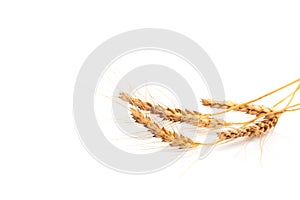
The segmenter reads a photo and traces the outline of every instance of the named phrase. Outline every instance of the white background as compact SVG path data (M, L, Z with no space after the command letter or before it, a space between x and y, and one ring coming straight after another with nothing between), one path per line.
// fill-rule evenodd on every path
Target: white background
M1 120L0 133L0 199L100 199L104 198L113 199L192 199L241 199L276 198L299 199L298 184L300 177L299 153L300 149L299 120L300 112L286 114L281 119L274 133L265 146L263 156L261 161L259 143L254 143L245 149L242 145L216 148L214 152L206 159L195 163L188 168L180 167L182 162L193 163L188 157L167 169L153 174L137 176L118 173L103 166L93 159L83 147L77 135L72 114L72 95L76 78L82 64L86 58L96 47L107 39L117 34L134 29L151 27L174 30L187 36L200 44L213 60L223 80L227 99L241 101L258 96L283 84L298 78L300 74L300 11L300 4L296 1L195 1L112 1L50 1L46 3L39 1L0 1L0 89L1 93L0 116Z

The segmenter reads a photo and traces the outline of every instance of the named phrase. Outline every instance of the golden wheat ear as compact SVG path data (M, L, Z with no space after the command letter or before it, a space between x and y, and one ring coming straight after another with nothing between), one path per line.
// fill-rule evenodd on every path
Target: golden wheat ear
M130 110L132 117L135 121L137 123L143 125L146 129L147 127L148 131L152 133L153 137L158 138L159 138L164 142L168 143L171 147L176 147L180 149L187 149L199 147L200 143L195 142L191 139L187 137L177 133L173 131L173 132L163 127L160 127L156 122L152 121L150 117L141 112L139 109L131 108Z
M235 129L231 129L217 133L217 135L219 138L219 142L223 142L229 140L231 141L238 138L247 137L259 137L264 135L270 130L275 127L281 114L282 113L278 113L274 114L268 114L270 115L264 117L261 121L258 121L251 125L242 126L242 127Z
M295 80L274 90L263 95L259 97L243 103L239 104L237 104L237 105L227 109L224 111L219 112L211 114L209 115L212 116L223 114L229 112L229 111L237 109L239 107L250 104L264 98L281 90L296 83L300 82L300 78L299 78Z
M267 107L267 106L260 105L248 104L241 105L241 103L235 103L231 101L216 101L208 99L201 99L201 101L202 105L213 108L220 109L229 109L234 108L233 111L237 111L252 115L260 115L264 113L269 113L275 111L275 109ZM240 105L242 106L237 106Z
M204 106L208 106L214 108L226 109L225 111L212 114L210 115L212 116L225 113L231 111L238 111L247 113L248 114L255 115L257 116L253 119L249 121L243 122L234 122L226 123L227 127L234 125L243 124L241 125L246 126L254 122L260 118L262 118L270 114L275 113L281 113L285 112L291 103L294 97L300 88L300 84L298 84L297 88L291 93L279 101L274 105L270 108L270 107L249 104L256 101L276 92L285 88L291 85L300 81L300 79L298 79L294 81L279 88L260 97L254 100L249 101L244 103L237 104L230 101L216 101L204 99L202 99L202 103ZM279 104L282 104L285 100L289 99L290 97L290 99L285 108L280 110L276 108ZM289 112L299 110L297 109L291 109L293 110L288 110Z
M197 127L210 128L218 128L222 127L226 125L226 122L223 120L209 117L207 114L202 114L201 112L197 111L193 111L186 109L184 110L177 108L172 109L158 104L159 105L154 105L148 102L142 100L138 98L135 98L126 93L120 93L119 98L124 101L127 102L133 106L140 109L144 111L151 112L149 113L157 115L161 118L168 121L172 122L176 122L189 124Z

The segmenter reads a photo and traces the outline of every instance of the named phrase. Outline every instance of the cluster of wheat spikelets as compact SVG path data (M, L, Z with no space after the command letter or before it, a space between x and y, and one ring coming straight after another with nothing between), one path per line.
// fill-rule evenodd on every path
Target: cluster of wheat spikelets
M202 99L201 101L204 106L220 109L225 109L225 111L214 114L205 114L198 111L194 111L186 109L172 108L157 104L152 104L148 102L132 96L126 93L120 93L119 98L124 101L129 103L132 107L130 110L132 117L136 123L140 124L149 130L155 138L160 138L163 142L167 142L170 146L182 149L195 148L201 145L212 145L220 143L223 143L244 137L260 137L276 126L279 118L285 112L299 110L300 108L294 108L300 105L300 104L290 105L296 93L300 88L300 83L298 86L293 92L273 106L270 107L252 104L252 103L286 87L292 84L300 81L299 79L280 88L254 100L240 104L229 101L217 101L206 99ZM216 129L221 131L216 133L218 138L214 143L202 143L193 141L192 139L174 131L170 131L153 120L149 116L149 114L153 114L172 123L185 123L194 126L209 129ZM230 111L247 113L254 116L254 119L246 122L228 122L224 120L216 118L215 115L225 113ZM276 109L275 107L289 98L290 98L286 106L282 109ZM225 126L227 130L222 130Z

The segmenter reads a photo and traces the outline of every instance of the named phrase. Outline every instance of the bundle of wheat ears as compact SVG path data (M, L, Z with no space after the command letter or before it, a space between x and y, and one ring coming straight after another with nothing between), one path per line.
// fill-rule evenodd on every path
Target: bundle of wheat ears
M242 103L236 103L229 101L217 101L206 99L201 99L202 104L207 107L226 110L217 113L209 114L205 114L198 111L194 111L176 108L172 109L162 105L150 103L134 97L126 93L120 93L119 98L131 105L130 112L135 122L143 126L156 138L160 138L162 142L167 142L170 146L185 149L196 148L202 145L214 145L232 141L238 138L247 137L261 137L275 127L282 114L293 111L300 110L300 103L292 104L292 102L296 94L300 89L300 78L255 99ZM217 141L210 143L202 143L193 141L192 139L174 131L171 131L152 120L149 114L153 114L172 123L184 123L207 129L221 130L215 134L217 134ZM294 84L297 84L296 89L291 93L279 101L274 105L270 107L253 104L255 102ZM232 111L233 112L241 112L255 116L252 120L244 122L228 122L224 120L216 118L216 116ZM282 108L278 108L279 105L284 103L285 101L286 103ZM225 126L226 130L223 129Z

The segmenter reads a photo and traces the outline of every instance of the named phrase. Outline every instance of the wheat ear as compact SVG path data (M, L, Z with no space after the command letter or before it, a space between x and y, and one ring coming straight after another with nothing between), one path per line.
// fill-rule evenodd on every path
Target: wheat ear
M300 78L297 79L289 83L274 90L257 98L254 99L237 105L233 107L227 109L223 111L211 114L209 115L213 116L223 114L232 110L234 110L238 107L252 103L264 98L281 90L296 83L300 81Z
M126 93L120 93L119 98L144 111L147 111L153 114L159 115L162 118L169 121L173 122L177 122L184 123L199 127L210 128L220 128L224 126L226 126L226 122L223 120L215 118L211 118L208 114L203 114L197 111L191 111L187 109L183 110L178 108L172 109L164 106L158 105L154 105L150 103L137 98L135 98Z
M154 138L159 138L164 142L169 143L170 146L175 147L182 149L195 148L201 144L195 142L191 139L175 132L172 132L163 127L162 128L156 123L152 121L150 117L146 115L139 110L137 109L131 108L130 111L133 118L137 123L142 125L146 128L152 133Z
M274 111L276 110L265 106L260 105L246 104L240 104L229 101L216 101L208 99L201 99L202 104L205 106L212 107L210 108L224 109L235 108L232 110L236 111L243 112L247 114L254 115L260 115L264 113L269 113ZM238 106L239 105L241 106Z
M218 139L216 143L218 143L223 142L228 140L230 141L238 138L245 137L256 137L264 135L265 133L274 127L275 127L281 114L282 113L273 113L266 116L260 121L256 122L252 125L243 126L237 129L232 129L224 131L217 133L219 139Z

